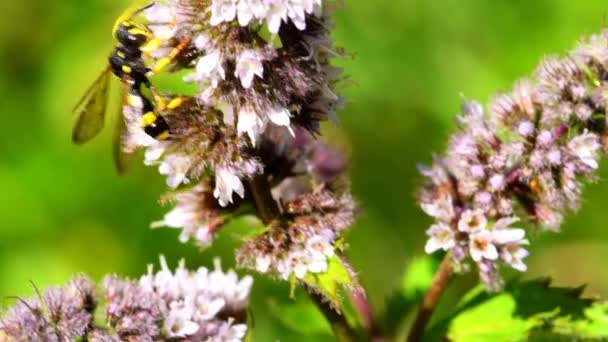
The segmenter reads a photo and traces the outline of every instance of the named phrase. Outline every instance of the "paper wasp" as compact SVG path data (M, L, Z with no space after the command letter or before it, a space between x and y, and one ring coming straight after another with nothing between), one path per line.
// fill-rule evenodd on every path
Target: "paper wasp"
M137 23L131 19L155 4L153 3L140 8L132 6L119 17L114 26L113 35L117 43L110 55L108 65L87 90L75 107L73 111L78 117L72 133L72 141L76 144L83 144L94 138L103 129L109 94L110 72L121 79L123 85L122 98L123 104L130 99L139 99L143 105L142 112L141 125L145 132L152 137L159 140L166 139L169 134L169 127L163 117L157 113L154 106L144 95L142 91L142 85L153 91L148 75L156 73L172 62L189 44L189 40L185 39L172 49L168 56L161 59L152 67L147 66L144 59L144 50L149 51L158 46L158 40L154 38L150 29L144 24ZM115 136L115 162L119 173L125 172L127 165L126 159L121 150L121 138L125 124L121 114L118 120L118 130Z

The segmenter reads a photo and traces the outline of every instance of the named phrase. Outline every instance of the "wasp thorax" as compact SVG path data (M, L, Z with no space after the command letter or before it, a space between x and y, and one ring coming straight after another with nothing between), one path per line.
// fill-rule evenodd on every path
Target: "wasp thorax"
M143 26L130 21L125 21L119 25L115 33L115 37L118 42L126 47L131 47L139 49L145 43L151 38L151 34L149 30Z

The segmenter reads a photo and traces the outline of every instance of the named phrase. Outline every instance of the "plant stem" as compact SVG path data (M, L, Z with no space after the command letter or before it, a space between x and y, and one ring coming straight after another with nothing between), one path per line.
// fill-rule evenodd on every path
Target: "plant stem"
M446 254L439 267L433 279L431 286L425 296L417 314L414 322L407 338L407 342L416 342L421 341L426 327L431 318L440 298L447 286L452 272L451 257L451 253Z
M363 327L369 334L370 340L376 342L384 341L382 334L375 318L373 310L364 290L365 289L349 289L348 292L351 300L355 308L359 315Z
M307 292L312 301L322 313L330 325L337 341L346 342L356 341L356 337L355 333L346 320L344 316L339 313L332 307L328 303L322 296L308 288L307 287Z
M272 196L270 185L264 175L258 175L248 182L249 191L251 192L252 198L259 217L264 224L268 224L272 221L280 216L280 210L278 205Z
M256 177L248 182L248 187L255 205L259 217L264 224L268 224L274 220L280 217L281 213L279 206L272 196L269 181L262 175ZM307 288L307 292L311 299L323 314L328 322L331 326L335 336L338 341L345 342L356 341L355 333L346 320L344 316L340 314L324 300L322 296L314 292Z

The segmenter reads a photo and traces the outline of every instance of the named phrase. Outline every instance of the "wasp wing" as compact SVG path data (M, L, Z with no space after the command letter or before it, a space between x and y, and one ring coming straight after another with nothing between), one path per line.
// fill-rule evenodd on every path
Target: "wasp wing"
M122 100L116 118L116 126L113 139L113 158L116 169L119 175L126 175L130 167L135 156L135 151L127 151L123 144L127 131L126 120L123 114L123 110L126 105L128 88L123 81L121 95Z
M104 125L105 112L107 107L110 76L109 69L105 69L87 90L84 95L72 111L78 115L77 120L72 132L72 141L77 144L82 144L87 142L96 136L100 132Z

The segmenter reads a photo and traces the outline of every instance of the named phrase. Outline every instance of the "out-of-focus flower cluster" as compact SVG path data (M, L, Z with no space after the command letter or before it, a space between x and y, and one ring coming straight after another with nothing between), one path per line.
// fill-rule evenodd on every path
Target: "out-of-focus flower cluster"
M161 270L155 273L150 265L148 274L136 282L115 276L108 276L103 282L106 325L100 325L94 319L95 311L99 305L93 282L81 276L75 278L62 287L51 287L36 298L18 300L16 304L5 313L0 321L0 341L71 341L81 339L94 341L243 341L248 328L245 323L249 292L252 284L252 278L248 276L240 279L233 271L223 272L217 262L213 272L201 266L195 273L186 270L182 261L173 273L167 266L165 260L161 256Z
M519 81L510 93L497 95L488 106L488 114L484 115L483 107L476 102L464 103L462 115L457 118L459 130L451 137L446 157L437 157L431 167L421 167L421 172L428 180L422 190L419 199L423 210L437 221L428 230L429 239L425 248L428 254L440 249L451 252L456 265L464 265L469 257L477 264L481 277L489 289L498 289L501 285L498 269L501 262L521 271L526 271L526 266L522 259L527 256L525 230L511 226L522 218L537 224L541 229L556 230L561 226L565 212L579 208L583 180L593 180L601 152L607 148L606 116L608 73L608 32L603 32L582 43L566 57L548 57L539 66L533 79Z
M157 66L167 62L171 71L185 70L184 81L196 84L196 94L186 96L157 91L156 108L170 127L167 140L156 140L145 134L140 126L143 106L131 103L123 109L128 126L124 141L126 153L144 147L146 165L157 165L160 173L167 176L167 183L172 190L164 202L175 202L174 208L153 225L181 229L181 242L193 241L201 248L209 246L220 229L235 216L263 207L278 207L272 218L259 216L268 226L266 231L245 241L238 255L239 264L286 279L293 273L300 279L307 273L325 273L329 261L341 248L341 235L354 220L355 206L343 177L345 157L315 139L320 132L320 122L334 118L342 99L333 91L340 78L340 70L330 65L330 59L341 54L333 46L329 31L332 25L329 17L333 4L319 0L170 0L156 3L142 13L157 42L156 48L145 52ZM274 203L258 203L261 189L253 189L252 183L257 180L264 184L265 199ZM167 105L159 107L159 99ZM171 50L180 45L181 50Z

